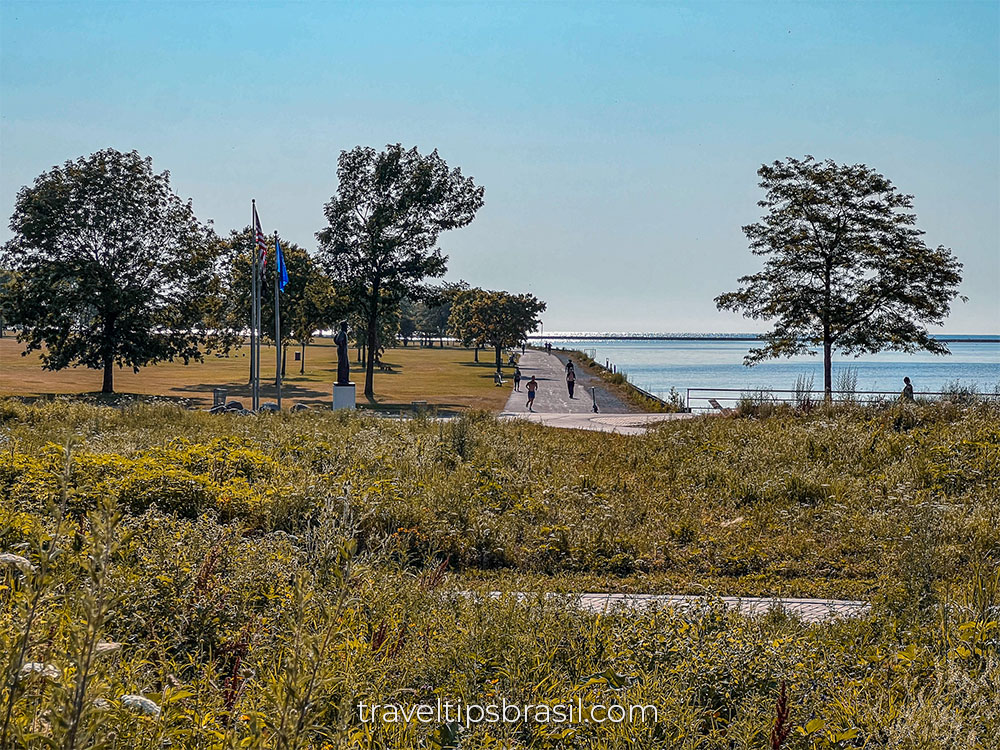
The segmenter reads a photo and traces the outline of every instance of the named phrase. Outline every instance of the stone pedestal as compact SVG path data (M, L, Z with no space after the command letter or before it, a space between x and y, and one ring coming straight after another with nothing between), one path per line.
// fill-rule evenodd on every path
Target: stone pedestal
M333 410L348 409L352 410L356 408L356 395L355 384L352 382L345 385L333 384Z

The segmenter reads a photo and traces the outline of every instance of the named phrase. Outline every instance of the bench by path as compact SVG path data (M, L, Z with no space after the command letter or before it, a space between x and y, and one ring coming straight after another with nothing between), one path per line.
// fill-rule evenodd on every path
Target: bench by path
M713 601L721 601L724 606L747 616L763 615L775 610L780 610L805 622L814 623L837 618L866 617L870 612L870 604L862 601L800 598L722 597ZM651 609L666 609L687 610L706 605L714 600L707 597L694 595L617 594L609 593L556 594L548 592L544 597L567 600L580 609L599 614L618 612L627 613L645 612ZM533 599L539 595L528 592L512 592L507 595L522 601ZM503 596L502 592L489 592L488 597L497 598Z

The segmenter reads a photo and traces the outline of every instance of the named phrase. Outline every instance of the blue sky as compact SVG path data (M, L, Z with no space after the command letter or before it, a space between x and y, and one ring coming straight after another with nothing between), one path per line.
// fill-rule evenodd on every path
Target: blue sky
M545 330L750 331L762 325L716 311L712 299L758 267L739 227L758 218L756 170L762 162L806 154L874 167L915 198L915 209L928 243L949 245L965 264L967 304L957 303L945 331L956 333L1000 333L1000 3L644 3L446 2L397 3L19 2L0 3L0 211L9 218L17 189L54 164L110 146L153 156L155 168L171 170L173 188L221 233L247 224L251 197L256 197L264 226L313 250L324 204L336 189L336 160L343 148L399 142L438 152L486 187L486 203L472 226L442 237L452 280L536 294L548 303Z

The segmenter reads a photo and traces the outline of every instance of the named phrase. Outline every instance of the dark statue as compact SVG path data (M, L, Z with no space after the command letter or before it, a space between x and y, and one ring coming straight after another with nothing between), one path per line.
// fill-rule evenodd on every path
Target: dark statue
M340 324L340 331L334 336L334 341L337 347L338 364L337 373L337 385L349 385L350 369L348 349L347 322L343 320Z

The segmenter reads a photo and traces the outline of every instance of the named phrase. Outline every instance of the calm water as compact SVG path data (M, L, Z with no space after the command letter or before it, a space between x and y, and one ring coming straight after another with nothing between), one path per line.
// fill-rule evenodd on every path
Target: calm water
M557 338L558 334L548 338L553 345L582 350L595 350L595 359L602 364L608 360L627 373L630 381L654 394L662 394L674 387L683 392L688 388L731 388L744 390L765 389L780 390L794 388L798 376L814 377L813 389L823 389L822 357L799 356L791 359L773 360L748 369L742 363L743 357L755 342L722 340L700 341L656 341L588 340ZM968 339L948 344L951 355L885 353L854 358L835 358L833 364L834 388L839 372L850 367L857 373L857 390L900 392L904 375L910 377L916 391L940 391L945 384L958 380L965 385L975 384L981 391L993 391L1000 383L1000 343Z

